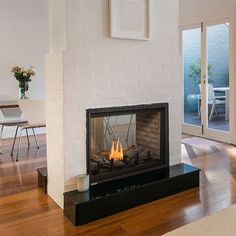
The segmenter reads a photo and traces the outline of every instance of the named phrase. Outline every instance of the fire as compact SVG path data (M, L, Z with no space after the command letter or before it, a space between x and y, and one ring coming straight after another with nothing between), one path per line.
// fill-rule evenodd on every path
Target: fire
M123 160L123 149L121 143L120 144L119 139L116 143L116 146L114 141L113 141L111 149L111 153L109 155L109 159L112 160L112 159L115 160Z

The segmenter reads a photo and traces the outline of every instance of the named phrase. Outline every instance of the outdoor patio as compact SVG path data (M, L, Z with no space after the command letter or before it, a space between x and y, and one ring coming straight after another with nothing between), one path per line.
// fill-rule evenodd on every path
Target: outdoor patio
M221 114L217 117L213 117L215 118L211 120L213 121L208 121L209 128L224 131L229 131L229 121L227 121L225 120L223 115ZM186 124L190 124L195 126L199 126L201 125L201 121L198 116L198 114L189 112L190 113L185 113L184 119L184 123Z

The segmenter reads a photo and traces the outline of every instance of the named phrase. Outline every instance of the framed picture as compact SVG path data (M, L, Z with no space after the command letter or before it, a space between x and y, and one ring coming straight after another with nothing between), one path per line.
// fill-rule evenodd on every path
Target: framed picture
M134 39L137 40L150 40L150 20L151 16L150 12L151 6L151 0L110 0L110 33L112 38Z

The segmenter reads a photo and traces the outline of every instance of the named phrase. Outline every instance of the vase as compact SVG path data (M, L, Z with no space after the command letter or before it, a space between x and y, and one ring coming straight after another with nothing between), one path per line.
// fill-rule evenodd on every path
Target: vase
M19 98L22 99L28 99L28 82L20 82L19 85Z
M198 103L201 96L198 94L190 94L187 96L187 100L188 106L190 110L190 111L195 113L198 112Z

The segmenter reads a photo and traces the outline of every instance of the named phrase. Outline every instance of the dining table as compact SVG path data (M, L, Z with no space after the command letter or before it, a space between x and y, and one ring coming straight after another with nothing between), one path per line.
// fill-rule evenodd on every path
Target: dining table
M18 102L17 100L10 100L6 101L0 101L0 109L9 108L15 108L19 107Z
M229 87L214 87L213 90L214 88L214 92L220 92L225 94L225 120L227 120L228 122L229 118Z

